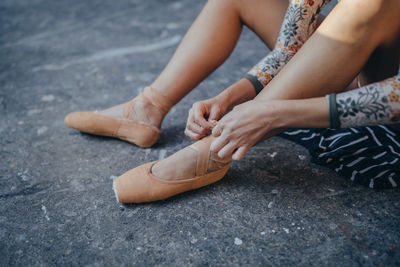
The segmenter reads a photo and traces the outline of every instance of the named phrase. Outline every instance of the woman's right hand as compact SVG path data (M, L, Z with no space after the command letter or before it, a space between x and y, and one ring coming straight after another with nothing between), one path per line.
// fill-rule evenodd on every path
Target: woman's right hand
M228 103L219 97L217 95L216 97L201 101L195 102L189 112L185 131L185 135L194 140L199 140L208 135L209 135L219 119L228 111Z

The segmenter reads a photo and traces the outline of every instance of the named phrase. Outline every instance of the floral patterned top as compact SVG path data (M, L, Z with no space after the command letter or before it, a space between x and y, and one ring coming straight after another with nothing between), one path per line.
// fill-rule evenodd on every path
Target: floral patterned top
M249 71L245 76L254 86L258 94L271 80L272 80L285 65L297 52L307 40L315 30L318 16L321 10L330 0L291 0L284 18L277 41L273 50Z

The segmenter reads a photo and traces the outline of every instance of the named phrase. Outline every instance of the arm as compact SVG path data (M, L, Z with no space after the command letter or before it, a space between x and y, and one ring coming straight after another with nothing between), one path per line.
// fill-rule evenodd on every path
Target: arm
M376 83L370 84L360 88L340 93L336 95L332 94L327 97L320 97L304 99L286 100L271 100L265 101L255 100L245 103L234 108L235 114L229 113L223 119L228 131L234 131L236 128L245 129L247 124L253 126L243 135L250 139L256 135L264 135L271 136L281 131L280 129L297 127L316 128L342 128L366 126L381 124L394 124L400 122L400 73L398 75ZM219 126L216 126L215 133L220 130ZM254 113L256 116L249 116L249 113ZM259 125L255 126L254 121ZM242 125L237 125L238 121Z
M400 26L400 20L393 21L400 7L398 1L388 0L384 2L373 0L342 0L328 16L317 30L296 54L254 100L247 102L236 107L219 121L213 131L213 135L218 137L212 144L212 151L217 152L220 157L225 157L231 155L233 159L240 160L249 148L264 138L273 135L280 128L286 126L280 123L281 119L294 126L318 127L310 124L318 121L312 116L319 116L319 112L310 112L302 113L300 108L296 113L288 103L306 103L296 99L317 98L322 113L325 101L325 115L320 121L322 127L327 127L329 123L329 113L328 104L324 96L331 93L342 91L360 70L376 47L383 43L396 34ZM287 108L286 112L292 111L294 117L290 118L279 110L283 106L274 111L269 104L275 101L286 104ZM311 111L317 107L310 106ZM272 114L269 118L264 114ZM289 102L290 98L296 102Z
M241 79L229 87L216 96L212 98L200 101L194 103L189 111L188 117L184 134L193 140L199 140L208 135L218 120L235 106L255 98L255 92L251 83L246 79Z
M398 75L380 82L371 84L357 89L337 94L330 94L329 99L332 116L331 123L331 127L336 128L344 128L362 126L381 124L388 124L399 123L400 119L400 73Z
M261 117L270 118L276 118L271 120L271 129L277 129L298 127L315 128L345 128L366 126L370 126L380 124L395 124L400 122L400 72L398 75L376 83L370 84L360 88L336 94L332 94L327 97L323 97L295 100L273 100L263 103L274 107L270 109L265 109Z
M302 0L291 0L288 8L274 49L245 75L245 78L249 80L253 85L257 93L258 93L265 87L297 52L303 45L314 31L316 27L317 18L321 10L330 0L318 0L314 1Z
M245 144L240 146L233 142L226 143L226 138L219 139L213 143L211 147L212 151L218 152L218 156L222 157L233 153L233 159L240 160L248 149L260 140L276 135L283 129L295 127L318 128L340 128L366 126L370 125L399 123L400 119L400 74L391 78L356 89L327 97L320 97L304 99L286 100L252 100L235 107L232 112L223 117L213 130L213 135L219 136L223 133L229 136L237 142Z
M247 73L245 77L229 87L216 97L202 101L194 103L192 108L189 112L185 133L189 137L194 140L198 140L206 136L211 129L215 126L215 121L218 120L235 106L252 99L261 91L293 56L300 48L316 28L316 20L322 8L330 0L316 0L312 1L306 0L291 0L282 25L280 31L276 45L274 50L270 53L253 68Z

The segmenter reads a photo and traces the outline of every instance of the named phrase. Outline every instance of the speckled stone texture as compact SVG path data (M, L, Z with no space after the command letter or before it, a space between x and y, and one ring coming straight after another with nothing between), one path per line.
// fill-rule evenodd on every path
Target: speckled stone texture
M400 196L398 190L377 192L351 183L328 170L309 163L309 157L305 149L281 138L273 138L253 148L242 162L234 162L225 178L216 184L160 202L140 205L121 205L115 202L111 179L143 163L164 157L192 143L183 133L187 112L193 102L213 96L239 78L268 51L250 30L245 30L232 57L170 112L163 125L163 133L158 143L152 149L143 149L118 140L87 135L65 127L62 119L70 111L102 109L130 99L153 80L167 62L181 38L205 2L192 0L133 0L99 1L1 0L0 6L0 266L121 266L125 265L148 266L263 266L267 265L400 266Z

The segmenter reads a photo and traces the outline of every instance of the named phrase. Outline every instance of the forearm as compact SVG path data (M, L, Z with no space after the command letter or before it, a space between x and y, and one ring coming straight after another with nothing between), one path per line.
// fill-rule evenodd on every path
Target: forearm
M367 19L371 16L375 14L374 11L369 10L368 6L361 11L352 5L349 6L341 4L345 1L341 1L318 28L301 49L263 90L257 97L267 100L278 99L302 99L316 97L321 97L331 93L341 92L354 78L358 74L373 52L382 40L380 35L374 33L384 26L391 27L390 21L380 13L380 20L378 21Z
M233 107L240 104L250 100L254 98L256 94L255 93L252 84L246 79L240 79L240 80L230 86L223 91L218 95L215 97L222 103L224 103L225 108L226 106L226 111L233 109Z
M380 82L371 84L358 89L345 92L334 95L330 95L329 101L331 105L331 113L337 114L331 123L334 128L344 128L382 124L392 124L400 122L400 74Z
M245 78L249 80L253 85L257 93L261 91L277 74L302 46L316 28L317 18L322 8L330 0L317 0L313 1L301 0L292 0L289 5L274 49L245 75Z
M366 126L381 124L392 124L400 122L400 74L396 76L377 83L371 84L358 89L348 91L327 97L321 97L305 99L291 100L276 100L264 101L265 105L272 106L272 108L265 109L266 117L273 118L273 128L277 129L298 127L315 128L344 128ZM255 100L259 102L264 100Z
M269 118L275 118L273 123L272 128L277 129L300 127L311 128L327 128L330 124L330 118L328 102L325 97L319 97L317 98L295 100L276 100L265 102L265 105L272 106L272 108L266 109ZM274 114L271 116L271 112Z

